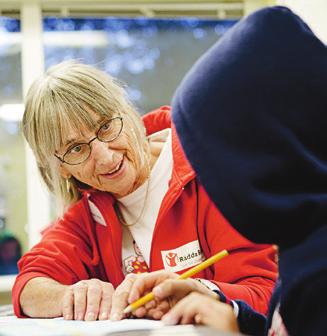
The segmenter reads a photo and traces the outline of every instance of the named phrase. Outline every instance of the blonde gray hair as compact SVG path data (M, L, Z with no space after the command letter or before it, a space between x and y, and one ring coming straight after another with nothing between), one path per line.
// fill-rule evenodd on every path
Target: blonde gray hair
M58 208L62 211L81 198L80 187L87 187L72 177L68 181L61 176L59 169L60 161L53 155L60 148L71 131L81 132L81 125L93 130L96 125L94 114L103 117L111 117L118 114L124 118L124 125L129 125L135 139L135 150L140 154L140 165L144 165L144 154L149 155L149 150L143 123L139 115L127 97L124 89L113 77L91 66L72 61L65 61L48 69L46 73L34 82L30 88L26 97L25 108L22 124L23 132L26 139L35 155L39 171L48 188L56 197Z

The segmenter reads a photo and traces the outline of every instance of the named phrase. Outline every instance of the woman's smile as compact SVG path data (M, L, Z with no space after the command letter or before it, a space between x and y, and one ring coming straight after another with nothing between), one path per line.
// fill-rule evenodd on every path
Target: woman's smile
M122 160L110 171L104 174L100 174L100 176L105 178L108 179L114 179L118 177L119 177L125 173L126 169L126 163L125 156L123 156Z

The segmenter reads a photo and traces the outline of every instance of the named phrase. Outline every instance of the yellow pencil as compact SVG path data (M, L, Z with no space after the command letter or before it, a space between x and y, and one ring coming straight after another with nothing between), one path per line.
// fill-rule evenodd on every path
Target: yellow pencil
M180 275L177 279L186 279L196 274L215 263L224 257L228 255L228 254L227 250L223 250L218 253L214 255L206 260ZM122 311L126 314L131 312L144 305L154 299L154 294L153 295L152 291L134 302L127 307Z

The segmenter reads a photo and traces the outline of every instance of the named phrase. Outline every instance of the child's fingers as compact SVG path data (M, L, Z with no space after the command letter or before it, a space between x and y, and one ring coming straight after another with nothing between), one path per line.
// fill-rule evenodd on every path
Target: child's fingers
M156 307L157 304L155 300L153 300L145 304L145 306L144 306L146 310L149 310L155 307Z
M157 271L149 273L145 273L138 275L131 288L128 300L129 304L135 301L142 296L147 292L152 291L153 288L160 283L167 279L174 278L178 277L177 276L177 275L171 272L163 271Z
M147 312L147 309L144 307L140 307L137 309L133 312L132 311L132 315L138 318L144 318L142 317L146 316Z
M181 298L185 296L196 289L196 285L192 282L196 280L190 279L184 280L172 279L168 279L153 289L153 292L156 297L160 299L171 297Z
M238 332L239 330L236 317L235 316L232 307L228 304L223 303L210 297L194 292L193 292L175 305L162 319L163 323L170 325L179 323L182 324L187 324L192 323L203 324L214 328L220 331Z

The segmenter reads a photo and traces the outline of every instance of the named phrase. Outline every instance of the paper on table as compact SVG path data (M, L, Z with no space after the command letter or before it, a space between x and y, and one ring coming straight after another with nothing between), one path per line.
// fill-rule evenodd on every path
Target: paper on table
M107 321L95 321L91 322L81 321L66 321L61 318L51 319L32 319L28 318L24 319L20 319L10 316L12 317L0 317L0 335L3 336L33 336L37 335L48 336L71 336L69 335L77 336L92 335L96 336L105 335L109 335L116 332L135 330L146 330L159 328L163 326L163 322L143 319L127 319L115 322Z

